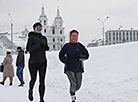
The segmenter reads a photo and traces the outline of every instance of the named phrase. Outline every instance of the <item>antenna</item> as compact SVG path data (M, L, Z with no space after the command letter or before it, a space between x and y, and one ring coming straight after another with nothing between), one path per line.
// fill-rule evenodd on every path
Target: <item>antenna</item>
M59 10L59 5L57 7Z
M57 0L57 6L58 4L57 8L59 9L61 1L62 0Z
M42 3L42 6L44 6L44 3Z

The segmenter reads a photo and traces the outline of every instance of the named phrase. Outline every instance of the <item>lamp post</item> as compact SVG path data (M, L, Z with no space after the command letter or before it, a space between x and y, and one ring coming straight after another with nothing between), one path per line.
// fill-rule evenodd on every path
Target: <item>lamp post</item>
M105 23L107 20L108 18L109 20L109 16L108 16L104 19L106 20L102 20L98 18L98 22L99 20L102 24L102 28L103 40L103 46L104 44L104 40L105 28Z
M13 53L13 46L12 48L13 44L12 46L13 42L13 26L12 17L10 13L8 13L9 16L11 20L11 53Z

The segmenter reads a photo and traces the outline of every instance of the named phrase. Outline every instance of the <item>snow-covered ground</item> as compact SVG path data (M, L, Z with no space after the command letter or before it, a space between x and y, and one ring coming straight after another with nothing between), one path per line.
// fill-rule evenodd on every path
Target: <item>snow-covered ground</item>
M82 88L78 91L77 96L77 102L138 102L138 42L134 42L136 43L131 43L120 45L108 46L93 48L89 48L90 57L89 60L85 61L85 71L83 79L83 83ZM46 102L71 102L69 94L69 83L66 76L63 72L63 67L64 65L59 61L58 56L58 52L48 52L47 55L48 63L46 79L46 85L45 98ZM14 85L11 87L8 86L9 82L9 80L6 81L6 85L4 86L0 86L0 102L28 102L27 94L28 92L28 84L30 77L28 71L27 65L26 66L24 72L24 78L26 83L24 87L20 88L18 86L19 82L16 76L14 78ZM38 87L38 79L35 85L34 91L34 95L35 97L34 102L38 102L39 100ZM13 56L14 60L13 64L15 65L15 61L16 57L15 55ZM4 56L0 56L0 62L2 61ZM2 80L2 73L0 73L0 80ZM28 54L27 56L26 54L26 58L27 60L29 58ZM26 59L26 64L28 63ZM15 70L16 72L16 66L15 68L14 66Z

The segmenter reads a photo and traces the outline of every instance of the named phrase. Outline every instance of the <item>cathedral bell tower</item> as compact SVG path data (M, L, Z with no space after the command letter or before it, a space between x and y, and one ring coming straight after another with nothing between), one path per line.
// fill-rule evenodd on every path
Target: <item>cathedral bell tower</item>
M63 21L61 15L60 17L60 12L58 8L57 10L57 14L54 21L54 26L57 27L63 27Z
M48 19L45 13L44 5L43 7L42 5L41 14L39 17L39 20L42 25L44 26L48 26Z

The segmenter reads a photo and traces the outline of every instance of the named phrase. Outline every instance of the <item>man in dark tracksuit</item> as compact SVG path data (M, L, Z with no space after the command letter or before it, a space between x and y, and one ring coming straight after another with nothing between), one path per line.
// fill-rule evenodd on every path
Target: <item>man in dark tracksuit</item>
M25 60L24 56L24 52L21 47L17 47L18 56L17 57L16 63L17 69L16 74L20 82L20 85L17 86L23 86L25 84L23 78L23 71L25 64L24 60Z
M82 81L82 74L84 71L83 60L84 60L88 59L89 55L87 50L82 44L78 42L78 33L79 35L78 31L74 30L73 29L70 33L70 42L65 44L59 53L59 58L65 65L65 73L67 76L70 82L70 91L72 102L75 102L76 98L75 93L80 89Z
M30 32L29 34L29 38L27 44L26 50L27 48L27 50L30 54L29 64L29 68L31 79L30 83L29 84L29 100L32 101L33 101L33 89L36 79L37 75L37 71L39 71L39 90L40 98L40 102L44 102L44 98L43 100L45 89L45 77L47 64L46 55L45 51L48 51L49 49L48 44L47 46L47 41L46 37L44 37L41 33L42 27L41 23L38 22L33 25L34 31L35 32Z

